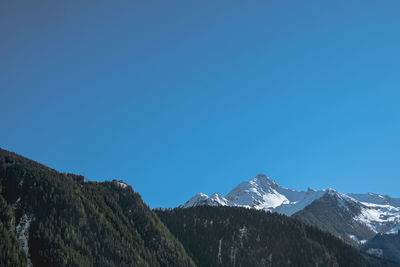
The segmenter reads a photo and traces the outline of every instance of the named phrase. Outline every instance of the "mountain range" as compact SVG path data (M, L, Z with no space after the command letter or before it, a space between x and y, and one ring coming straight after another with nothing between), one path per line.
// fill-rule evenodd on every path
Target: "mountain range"
M202 205L243 207L274 212L296 218L308 224L316 226L335 235L350 244L362 247L378 234L383 235L397 234L400 229L400 199L374 193L358 194L343 194L333 189L315 190L309 188L303 192L283 187L265 175L260 174L251 180L242 182L230 191L226 196L216 193L209 196L202 193L197 194L180 207L185 208ZM373 251L369 247L369 252L374 253Z
M389 251L395 255L399 254L385 238L374 237L373 247L366 247L366 253L323 230L292 217L306 211L316 203L326 198L320 197L304 208L290 216L267 212L267 201L263 202L264 198L257 198L257 210L250 205L232 206L233 201L244 201L248 199L237 189L228 199L217 195L212 198L201 196L193 207L151 210L143 201L139 193L135 192L132 187L121 180L116 180L101 182L91 181L80 175L59 172L41 164L11 152L0 149L0 266L185 266L366 266L399 266L396 262L380 258ZM271 210L278 209L284 202L288 205L301 196L305 199L315 191L299 192L285 190L263 176L257 176L257 182L262 181L262 187L267 190L267 184L271 184L271 195L278 191L283 193L270 198L274 206ZM331 196L331 190L322 194ZM250 188L243 184L240 188Z

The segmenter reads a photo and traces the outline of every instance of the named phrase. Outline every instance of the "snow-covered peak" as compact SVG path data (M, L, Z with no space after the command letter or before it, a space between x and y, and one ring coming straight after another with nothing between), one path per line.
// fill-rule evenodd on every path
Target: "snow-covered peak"
M229 205L229 204L228 200L218 193L215 193L210 196L207 195L202 193L198 193L183 205L180 207L186 208L196 206L206 205L213 206L224 206Z
M229 204L229 201L219 193L215 192L217 193L212 194L209 198L211 200L224 206Z
M209 199L208 195L202 193L198 193L186 202L182 207L187 208L185 207L190 207L200 205L204 205L207 199Z
M332 188L327 188L329 189L323 190L325 191L327 195L335 196L340 194L339 192Z
M209 196L205 194L200 192L201 193L196 194L191 200L197 200L208 199L209 197Z
M325 195L327 195L343 200L350 201L354 201L354 199L333 189L331 188L329 188L325 190Z
M325 191L325 195L323 196L328 196L336 200L339 206L348 210L351 206L352 207L360 206L360 203L358 201L351 197L347 195L341 193L331 188L330 188Z
M305 191L292 190L281 186L272 179L262 173L252 179L241 183L237 186L224 197L217 193L210 196L200 193L195 196L185 203L182 207L189 207L199 205L220 205L237 206L274 211L284 214L289 216L301 210L310 204L315 200L323 196L325 192L324 190L320 190L316 191L310 188ZM332 188L332 192L335 192Z
M309 188L305 191L299 191L286 188L281 186L272 179L262 173L255 177L238 185L224 197L217 192L209 196L202 193L197 194L180 207L189 207L201 205L218 206L236 206L266 210L283 214L290 216L302 210L313 203L317 200L323 198L328 198L335 202L341 209L333 211L335 212L346 214L346 218L352 218L351 220L365 225L374 232L385 233L387 232L394 233L399 230L400 220L400 199L395 199L387 196L369 193L367 194L351 194L345 195L331 188L323 190L314 190Z
M261 186L269 186L275 188L280 186L274 181L274 180L263 174L258 174L256 177L251 180L253 183L258 184Z
M279 193L276 189L280 186L271 179L264 175L260 174L251 180L247 181L241 183L232 190L226 197L229 201L233 203L237 206L241 206L250 207L258 209L269 209L274 208L284 203L289 203L289 200L283 195Z
M396 207L400 207L400 199L398 198L391 198L390 196L377 194L371 193L363 194L359 194L351 193L347 195L361 202L371 203L375 204L386 205L390 205Z

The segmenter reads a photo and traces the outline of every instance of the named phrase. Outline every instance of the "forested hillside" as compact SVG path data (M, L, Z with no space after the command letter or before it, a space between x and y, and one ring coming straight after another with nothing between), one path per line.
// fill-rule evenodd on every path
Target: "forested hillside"
M28 263L37 266L190 266L194 265L182 246L157 217L143 202L139 194L135 193L131 187L117 181L100 183L84 181L84 177L70 174L64 174L13 153L0 149L0 266L24 266Z
M258 210L235 207L224 207L198 206L192 208L165 210L156 210L157 214L170 230L182 243L190 255L198 266L395 266L395 265L359 252L356 248L346 244L339 239L328 233L322 231L315 227L308 226L301 222L283 215Z
M151 211L138 194L128 185L121 181L92 182L79 175L60 173L43 165L13 153L0 149L0 266L175 266L354 266L395 266L390 263L362 253L333 236L318 229L286 216L257 210L234 207L214 207L204 206L185 209L163 210Z

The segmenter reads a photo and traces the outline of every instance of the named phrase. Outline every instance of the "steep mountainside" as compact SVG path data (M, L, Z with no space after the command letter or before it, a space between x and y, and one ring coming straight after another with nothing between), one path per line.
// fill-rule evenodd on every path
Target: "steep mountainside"
M316 200L302 210L294 214L292 217L299 219L304 222L316 226L337 236L350 243L357 245L361 242L362 243L366 242L366 240L371 239L376 233L364 224L353 219L356 215L360 214L362 208L359 203L355 202L343 195L341 195L336 192L331 190L324 194L321 198Z
M27 264L37 266L195 266L180 243L160 221L156 215L144 204L139 194L135 193L130 186L118 181L100 183L84 181L82 176L61 173L15 154L0 149L0 266L26 266Z
M22 247L17 238L15 228L15 220L14 213L10 205L8 205L5 199L0 194L0 266L27 266L27 259Z
M362 254L355 248L347 245L337 238L328 233L322 231L315 227L308 226L297 220L281 215L260 210L236 207L224 207L198 206L186 209L178 208L171 210L157 210L157 214L175 236L179 239L198 266L312 266L395 266L395 265L366 254Z

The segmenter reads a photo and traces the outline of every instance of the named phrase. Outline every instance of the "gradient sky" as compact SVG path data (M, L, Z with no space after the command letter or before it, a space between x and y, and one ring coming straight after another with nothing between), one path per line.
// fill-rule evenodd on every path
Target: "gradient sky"
M210 194L216 191L225 194L240 182L263 172L283 186L298 189L331 187L343 192L377 192L400 198L400 1L142 1L0 1L0 147L19 153L61 171L82 174L92 180L122 179L133 186L151 207L172 207L183 203L199 191Z

